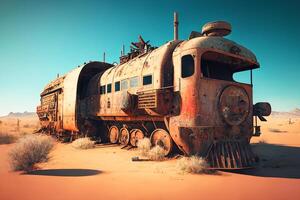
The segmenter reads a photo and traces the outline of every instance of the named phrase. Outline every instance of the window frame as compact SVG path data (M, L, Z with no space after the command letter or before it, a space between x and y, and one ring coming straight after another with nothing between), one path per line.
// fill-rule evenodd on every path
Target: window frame
M118 82L115 82L114 87L115 91L114 89L115 92L121 91L121 85L120 81L116 81ZM116 87L118 84L118 88Z
M186 78L192 77L195 73L195 68L196 70L195 64L195 60L193 54L185 54L187 55L183 55L181 58L181 78L185 79ZM189 72L190 69L188 71L186 66L188 65L184 65L184 61L185 57L189 57L192 58L193 64L192 73ZM183 76L183 72L187 72L189 73L185 73L185 76ZM184 69L187 71L182 70ZM188 67L190 67L189 65Z
M100 85L99 92L100 95L106 94L106 85Z
M143 75L142 80L143 87L144 86L148 86L153 84L153 74L149 74L147 75ZM151 83L145 84L145 78L147 77L151 77Z
M125 90L129 88L128 81L128 79L123 79L122 81L121 79L120 85L120 89L121 91ZM126 88L123 88L123 84L121 84L125 82L126 80Z
M137 76L133 76L135 77L131 77L129 80L129 88L139 87L137 86L139 86L139 77ZM133 82L134 79L135 82ZM134 83L136 84L133 84Z
M106 92L107 94L112 93L112 84L110 83L106 85ZM109 91L109 89L110 89L110 90Z

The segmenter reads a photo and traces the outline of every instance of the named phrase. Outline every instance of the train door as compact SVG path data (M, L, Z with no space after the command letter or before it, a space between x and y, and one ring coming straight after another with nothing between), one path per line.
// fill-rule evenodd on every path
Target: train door
M196 82L197 84L196 72L197 68L196 67L196 51L194 50L189 50L187 51L186 51L177 58L177 66L175 66L175 79L177 79L177 88L179 92L181 100L180 117L181 115L182 119L181 122L187 126L193 126L194 117L196 116L197 104L197 91Z
M197 65L199 64L197 60L197 51L192 49L182 52L181 54L173 55L174 73L174 90L175 98L173 103L177 110L175 115L171 117L169 122L170 126L170 135L177 145L182 151L187 153L191 151L190 146L184 141L190 141L189 134L186 134L185 129L196 126L197 116L197 101L198 97L197 92Z

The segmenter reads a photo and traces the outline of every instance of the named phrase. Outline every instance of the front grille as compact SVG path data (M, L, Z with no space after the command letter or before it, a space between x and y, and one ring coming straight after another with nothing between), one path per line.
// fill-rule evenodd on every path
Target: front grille
M253 166L255 162L255 156L252 151L251 148L250 144L246 141L232 140L227 140L223 141L217 141L212 144L210 148L209 152L207 156L207 159L210 164L211 168L222 169L237 169L253 167Z

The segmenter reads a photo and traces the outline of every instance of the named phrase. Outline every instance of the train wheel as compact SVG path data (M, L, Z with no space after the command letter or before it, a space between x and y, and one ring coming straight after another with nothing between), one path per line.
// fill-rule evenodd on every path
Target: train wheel
M165 156L169 155L171 152L173 148L173 141L168 132L162 129L157 129L152 132L150 139L152 145L155 146L157 145L163 148L165 152Z
M120 135L119 142L123 145L128 145L130 140L130 134L127 128L123 127L123 129L122 127L120 131Z
M111 126L109 130L109 136L110 142L114 144L118 142L119 138L119 131L118 127L114 126Z
M137 145L138 140L143 139L144 137L144 133L139 129L133 129L130 133L130 142L132 146L136 147Z

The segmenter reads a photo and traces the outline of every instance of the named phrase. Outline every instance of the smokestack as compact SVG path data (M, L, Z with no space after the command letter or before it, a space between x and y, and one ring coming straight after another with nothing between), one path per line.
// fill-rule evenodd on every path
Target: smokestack
M105 62L105 51L103 54L103 62Z
M178 26L179 24L178 19L178 15L175 11L174 13L174 40L178 40Z

